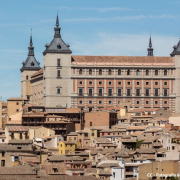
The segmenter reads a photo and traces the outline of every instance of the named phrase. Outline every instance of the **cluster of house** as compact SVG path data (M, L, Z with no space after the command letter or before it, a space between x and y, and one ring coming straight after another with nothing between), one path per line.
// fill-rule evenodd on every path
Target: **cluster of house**
M103 108L94 112L86 112L76 108L48 108L41 106L31 105L27 103L21 98L10 98L5 102L1 102L0 111L2 114L0 134L0 177L6 179L10 178L23 179L37 178L48 179L65 179L69 180L74 179L91 179L118 180L129 179L133 180L162 179L169 174L178 175L180 172L179 166L180 156L180 114L171 114L171 111L157 108L145 108L131 109L126 103L114 108Z

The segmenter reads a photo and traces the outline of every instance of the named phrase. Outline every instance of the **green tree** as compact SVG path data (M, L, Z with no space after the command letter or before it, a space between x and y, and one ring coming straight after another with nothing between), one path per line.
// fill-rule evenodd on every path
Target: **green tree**
M136 143L136 145L135 149L140 148L141 144L144 140L138 140L137 138Z

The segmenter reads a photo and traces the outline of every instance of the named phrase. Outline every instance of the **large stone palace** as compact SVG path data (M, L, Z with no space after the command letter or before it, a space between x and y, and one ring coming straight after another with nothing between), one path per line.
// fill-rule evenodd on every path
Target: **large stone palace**
M34 49L31 34L30 43L28 56L21 69L21 97L29 99L30 103L47 107L65 107L84 108L85 111L90 111L105 107L115 107L122 102L129 102L131 108L160 108L169 109L173 112L180 112L180 42L172 48L175 48L169 57L157 57L153 56L153 50L151 40L151 36L149 42L148 55L140 57L141 56L80 56L72 55L69 44L66 44L61 38L58 15L57 14L54 38L50 44L45 45L46 48L43 53L44 58L43 63L43 68L40 67L40 63L34 58Z

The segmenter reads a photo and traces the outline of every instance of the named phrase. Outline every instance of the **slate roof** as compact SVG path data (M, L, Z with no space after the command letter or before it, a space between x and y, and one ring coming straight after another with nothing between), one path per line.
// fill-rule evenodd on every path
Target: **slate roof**
M180 55L180 40L177 45L174 45L173 49L174 47L174 49L172 53L169 55L173 56L176 55Z
M60 31L61 28L59 26L59 21L58 16L57 14L56 23L56 27L54 29L55 33L54 35L54 39L50 42L52 43L48 44L45 45L46 49L43 53L45 55L47 53L70 53L71 55L72 51L68 48L70 47L68 43L67 45L61 38Z

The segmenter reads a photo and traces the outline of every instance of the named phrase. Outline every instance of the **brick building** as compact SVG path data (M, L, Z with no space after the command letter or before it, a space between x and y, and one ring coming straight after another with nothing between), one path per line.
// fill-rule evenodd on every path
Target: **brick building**
M43 68L41 69L34 56L34 48L32 45L32 35L30 41L29 52L27 60L23 62L23 66L21 69L21 97L29 99L31 103L48 107L64 107L83 108L87 111L90 111L105 107L116 107L123 102L129 102L131 108L160 108L169 109L173 112L180 112L179 99L180 95L179 88L180 81L178 78L180 74L179 68L180 64L180 42L176 45L170 57L157 57L153 56L153 50L151 40L149 42L148 55L147 57L120 56L80 56L72 55L72 51L68 48L71 47L63 41L61 37L58 17L57 15L54 38L50 44L46 44L46 48L43 54L44 57Z

